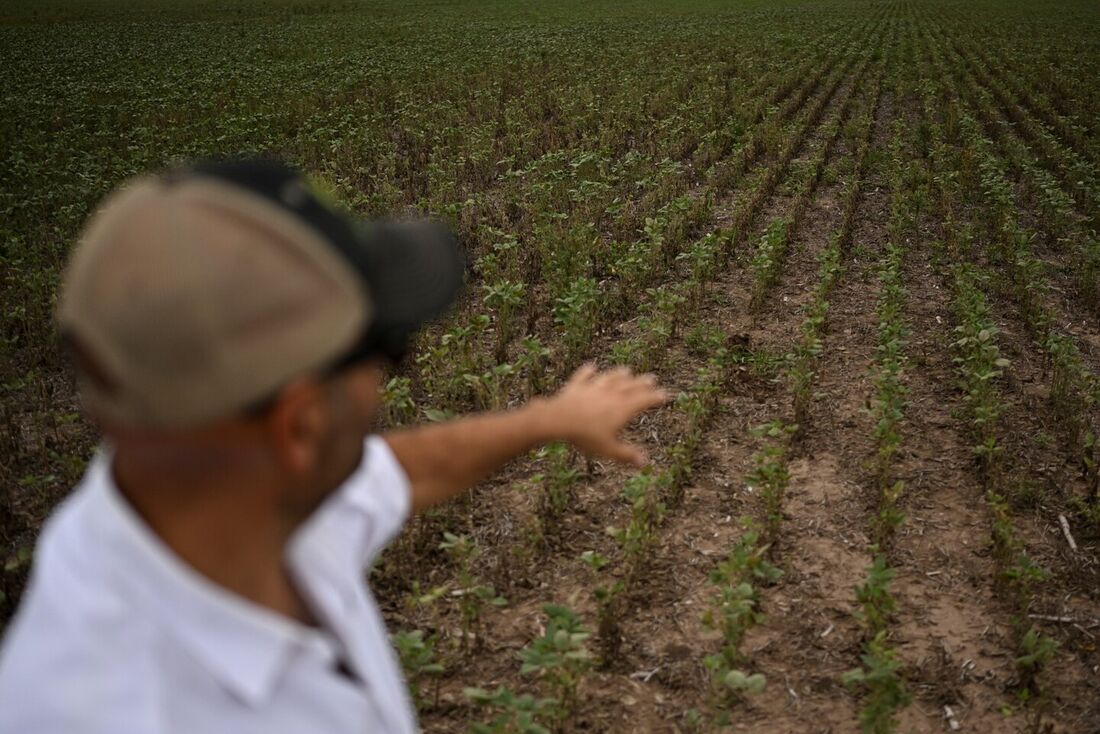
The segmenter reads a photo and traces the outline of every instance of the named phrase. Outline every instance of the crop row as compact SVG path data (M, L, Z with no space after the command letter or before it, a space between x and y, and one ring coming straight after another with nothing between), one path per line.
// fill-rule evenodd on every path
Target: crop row
M895 460L902 443L902 424L907 406L905 377L908 331L903 315L907 295L903 280L903 265L920 215L919 166L905 141L905 126L896 120L889 147L888 175L890 206L886 243L879 264L879 291L876 308L878 336L870 380L875 389L869 400L873 427L874 456L871 463L873 477L872 516L870 527L872 561L863 584L855 590L864 636L860 667L847 672L842 679L845 684L865 691L865 702L859 718L864 731L876 734L895 731L895 712L910 701L890 639L890 621L898 606L889 588L895 573L887 561L895 533L905 518L898 505L906 483L896 476Z
M951 44L951 40L942 32L934 34L930 24L924 27L935 62L957 80L959 89L971 100L988 131L1004 140L1006 145L1015 148L1014 159L1021 160L1021 166L1027 165L1036 181L1033 187L1044 206L1064 220L1069 216L1064 211L1065 203L1051 186L1051 176L1058 180L1061 187L1077 203L1090 226L1095 226L1100 200L1097 172L1088 164L1068 159L1063 149L1053 140L1049 132L1039 126L1027 124L1014 101L990 88L988 77L979 76L976 70ZM1046 175L1034 173L1040 164L1047 171ZM941 58L950 53L951 59Z
M609 531L619 550L614 561L592 550L582 556L597 576L593 593L597 612L597 640L602 659L611 659L617 651L624 606L636 591L634 587L642 579L656 541L656 533L667 512L679 505L680 489L689 476L707 423L714 411L720 386L739 356L723 346L720 332L696 338L710 357L694 385L679 396L675 406L685 424L681 435L668 451L669 467L662 470L645 470L625 480L623 494L629 509L627 523ZM623 340L611 346L612 355L625 353L646 359L646 366L655 368L681 320L688 319L701 307L707 285L722 260L723 236L712 234L702 237L676 259L686 265L687 279L649 289L649 300L640 321L644 350L623 349ZM538 531L543 540L558 526L579 476L566 449L552 446L546 453L546 470L533 479L539 491ZM500 707L524 707L538 702L505 690L496 692L472 691L474 700ZM482 588L482 594L462 594L463 604L477 604L466 599L492 598L493 590L473 582L472 589ZM514 721L519 712L505 710L493 721ZM663 252L659 238L650 237L650 254ZM739 677L728 669L714 679L731 682ZM664 265L663 256L650 261ZM528 711L537 721L543 715ZM467 346L471 341L450 339ZM751 678L747 685L755 685L759 678ZM415 639L424 640L422 632ZM464 590L471 585L460 583Z
M710 580L715 589L712 604L704 619L706 625L720 634L718 650L706 656L703 662L710 675L712 687L711 703L716 727L731 724L734 706L746 696L761 692L767 683L764 674L751 669L751 660L741 647L747 631L762 620L761 590L779 581L782 573L771 561L778 552L785 500L790 478L788 464L798 426L776 420L751 430L760 446L752 458L752 467L745 477L746 491L760 503L756 520L745 519L746 526L728 555L711 573ZM854 177L846 189L843 218L824 257L817 302L824 319L825 297L839 273L841 249L851 233L852 222L860 194L862 173L868 151L878 97L878 83L868 110L858 124L849 128L844 125L861 89L866 60L854 73L852 88L839 107L837 115L824 129L822 143L808 164L809 175L800 182L794 205L800 212L809 204L827 162L843 128L858 132L858 138L849 142L855 153ZM778 178L797 151L793 146L774 164L782 170L768 175ZM754 200L754 212L767 198L766 194ZM740 220L747 226L756 218L749 213ZM811 121L819 113L811 108Z
M958 101L948 98L947 107L955 124L956 146L966 154L952 153L945 142L938 155L950 157L961 170L959 195L980 203L985 212L982 230L985 256L992 262L1003 264L1009 275L1001 288L1019 304L1036 347L1044 352L1051 367L1051 402L1066 429L1069 450L1077 456L1091 491L1091 498L1081 508L1086 515L1096 515L1097 457L1095 443L1098 399L1098 379L1085 365L1079 349L1069 337L1059 332L1055 325L1059 320L1050 305L1051 286L1046 275L1046 264L1032 252L1038 235L1021 222L1018 213L1020 203L1006 169L994 146L974 120L958 110ZM942 104L943 96L936 102L926 99L926 106Z
M1078 41L1084 39L1085 33L1080 38L1063 36L1061 40L1068 41L1071 49L1061 48L1050 35L1052 28L1032 23L1023 28L1019 22L999 22L982 12L983 44L987 49L1004 49L998 55L996 65L989 65L1007 79L1013 81L1029 101L1029 107L1054 129L1067 128L1074 132L1066 135L1068 140L1081 136L1094 148L1098 130L1096 121L1097 95L1088 69L1077 63ZM957 12L961 9L940 7L940 20L949 27L962 27L975 22L977 16ZM1075 16L1067 12L1061 19L1077 27L1089 16Z
M466 404L472 391L479 403L491 408L505 399L509 379L524 372L530 375L543 371L549 362L540 341L530 334L523 339L519 356L510 363L484 364L480 345L492 326L496 326L492 353L497 357L507 354L514 332L522 333L523 316L531 327L531 311L523 312L522 305L536 302L531 293L538 281L548 290L556 333L554 342L561 345L553 361L557 375L564 374L582 359L593 337L621 316L643 306L642 333L637 342L625 344L621 349L634 348L636 366L651 369L676 327L675 318L682 295L671 287L655 286L655 280L662 276L681 254L682 238L701 225L708 216L714 197L701 193L673 198L646 219L641 240L611 244L605 258L613 279L599 281L587 273L601 242L588 236L538 240L557 244L543 252L537 275L521 275L526 269L515 238L507 238L479 260L478 268L484 275L484 302L491 312L474 314L466 325L453 327L417 358L425 391L436 410L446 410ZM806 131L817 121L832 91L823 94L786 136L782 151L786 161L792 157ZM758 186L752 199L758 207L771 190ZM835 72L829 90L835 90L841 77Z
M784 215L776 218L766 227L750 264L754 274L754 284L750 306L758 310L763 306L769 290L780 279L790 244L799 231L805 213L822 179L826 165L859 95L865 66L855 71L851 90L841 106L837 117L826 124L823 132L824 142L820 144L806 166L809 170L802 177L792 205Z
M829 296L843 271L843 263L851 241L856 212L864 189L864 176L871 147L875 121L882 95L882 80L880 75L876 80L871 102L858 122L859 137L854 155L855 162L848 181L842 192L842 220L831 236L827 247L820 256L820 268L812 299L807 306L800 330L800 339L787 357L786 375L792 395L794 420L801 433L809 422L815 376L815 366L822 353L822 339L828 327Z
M669 467L662 470L647 470L628 478L622 494L629 507L628 523L610 531L619 549L616 563L594 551L584 553L584 559L598 576L593 593L596 606L599 649L606 660L617 652L624 603L630 599L655 544L655 533L668 511L679 505L680 489L690 473L705 428L715 408L720 385L739 356L723 346L720 332L696 338L710 355L708 366L700 370L697 382L677 399L676 406L684 421L684 431L668 451ZM650 299L638 321L641 335L632 347L630 338L611 346L612 354L627 355L638 366L653 368L675 334L678 323L691 317L703 300L706 287L720 263L724 239L721 233L704 236L676 258L688 268L687 280L650 289ZM726 564L716 571L712 579L718 589L715 606L706 621L721 632L724 641L718 654L707 657L706 664L715 683L716 702L753 691L764 684L761 675L746 673L735 667L741 659L737 649L745 628L755 620L756 593L737 569L755 556L761 564L766 547L758 544L754 533L747 533ZM784 448L791 430L778 424L762 429L774 439L760 452L749 481L758 486L766 507L766 535L775 535L786 482ZM810 122L817 122L812 110ZM546 500L539 507L554 504Z
M1004 456L1001 418L1005 409L1001 388L1004 371L1012 365L1000 352L997 327L993 321L984 288L988 276L985 269L970 263L976 251L976 229L967 222L970 212L944 209L942 202L966 200L959 187L959 156L948 146L937 112L941 108L932 95L926 95L924 101L925 118L930 124L932 147L931 159L941 205L945 259L953 263L950 278L954 323L954 350L968 430L990 514L993 554L998 568L996 584L1008 599L1014 611L1013 623L1019 698L1025 703L1040 692L1037 675L1052 655L1057 643L1043 635L1027 620L1034 584L1047 576L1031 559L1017 533L1010 509L1004 498L1005 486Z

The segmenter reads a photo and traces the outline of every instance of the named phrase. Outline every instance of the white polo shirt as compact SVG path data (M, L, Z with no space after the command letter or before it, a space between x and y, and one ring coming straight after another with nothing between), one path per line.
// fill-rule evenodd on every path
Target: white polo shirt
M0 653L0 731L4 734L59 734L73 732L104 734L368 734L403 734L416 731L415 719L401 671L376 604L365 582L365 571L382 548L396 534L410 513L410 487L406 476L384 440L368 438L362 464L295 535L287 549L287 562L297 586L333 637L258 606L210 582L181 561L155 536L120 494L111 478L108 453L95 457L81 483L47 523L39 539L30 584ZM359 680L336 672L337 649Z

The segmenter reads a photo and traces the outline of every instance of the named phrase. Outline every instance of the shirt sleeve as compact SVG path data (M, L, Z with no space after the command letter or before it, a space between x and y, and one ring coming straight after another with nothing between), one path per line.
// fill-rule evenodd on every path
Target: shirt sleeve
M343 565L350 563L361 569L370 565L381 551L400 531L411 513L411 486L405 472L385 440L378 436L371 436L366 440L361 464L306 523L295 542L310 546L315 550L324 549L325 555Z

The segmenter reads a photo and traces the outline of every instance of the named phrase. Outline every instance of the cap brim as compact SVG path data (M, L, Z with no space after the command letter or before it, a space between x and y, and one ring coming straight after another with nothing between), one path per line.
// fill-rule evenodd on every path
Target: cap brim
M409 222L373 222L360 225L358 233L361 241L368 289L373 308L371 332L371 341L386 349L405 341L422 325L442 315L456 300L462 290L465 272L465 257L456 239L443 225L430 221Z

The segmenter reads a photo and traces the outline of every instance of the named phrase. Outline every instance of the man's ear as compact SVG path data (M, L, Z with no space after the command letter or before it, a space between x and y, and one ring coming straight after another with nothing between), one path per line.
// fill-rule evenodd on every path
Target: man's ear
M270 409L265 420L266 428L281 467L295 476L307 475L314 470L323 450L322 444L330 434L332 419L324 387L313 380L299 379L285 386Z

